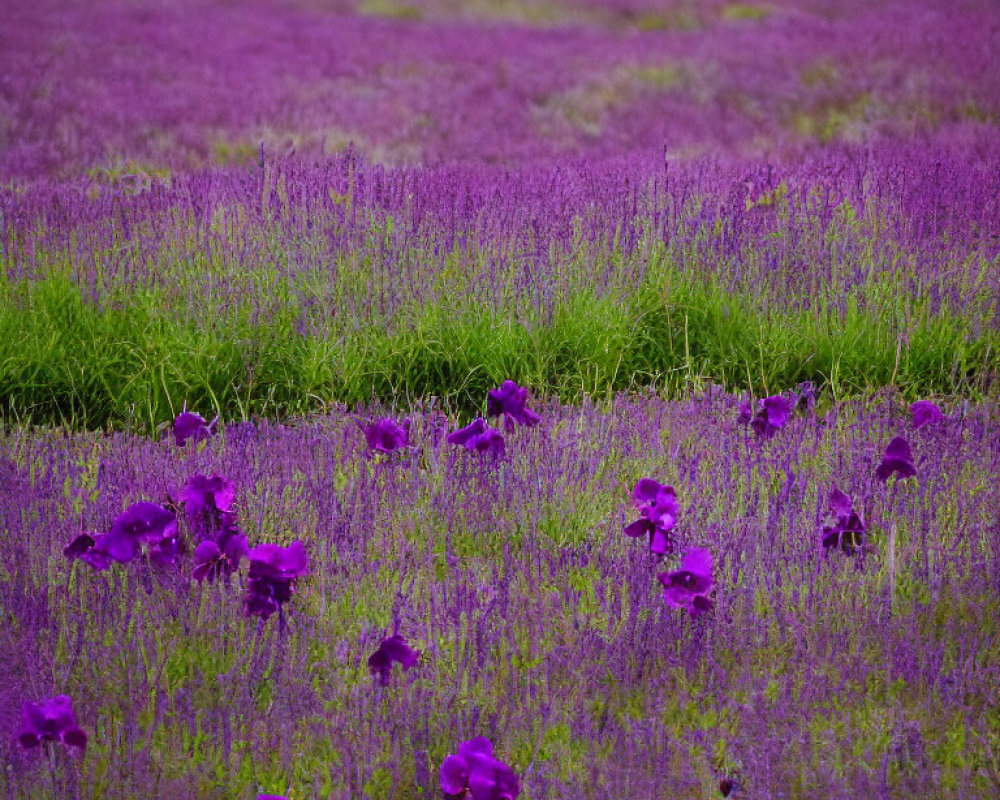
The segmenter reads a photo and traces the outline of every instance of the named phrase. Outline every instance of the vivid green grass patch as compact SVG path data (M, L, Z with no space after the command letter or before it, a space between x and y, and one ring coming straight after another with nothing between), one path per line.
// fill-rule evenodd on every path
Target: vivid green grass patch
M25 422L92 428L129 426L149 430L173 418L184 405L232 419L258 414L286 418L341 403L355 407L375 400L402 408L431 395L469 415L480 410L487 391L510 377L537 394L568 400L649 385L674 396L709 381L760 394L774 394L808 379L837 397L893 384L911 398L944 394L978 395L988 391L995 371L1000 336L990 327L971 334L972 321L950 310L933 316L908 308L905 318L892 294L880 299L876 289L863 306L852 297L839 311L822 303L807 309L764 308L755 298L661 269L629 296L612 297L579 290L548 308L523 310L521 319L455 302L401 310L396 326L366 325L347 337L332 331L302 332L297 326L298 302L290 295L283 309L255 320L243 309L209 309L203 323L165 311L159 290L136 291L127 301L90 302L69 279L56 276L35 282L3 285L4 305L0 312L0 404L6 417Z

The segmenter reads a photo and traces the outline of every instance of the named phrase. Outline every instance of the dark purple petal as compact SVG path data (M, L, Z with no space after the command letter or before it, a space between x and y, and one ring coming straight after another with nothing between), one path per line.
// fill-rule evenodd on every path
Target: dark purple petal
M211 436L218 417L208 424L198 413L183 411L176 419L174 425L175 444L182 447L189 438L197 443L207 439Z
M698 576L710 578L712 572L713 560L711 553L706 547L689 551L683 556L680 567L681 571L686 571Z
M482 435L487 428L486 421L480 416L467 426L447 435L446 439L449 443L467 447L468 442Z
M925 425L932 425L940 423L944 420L944 415L938 406L931 401L915 401L910 407L912 415L913 427L918 430Z
M440 769L440 785L443 792L450 795L458 795L464 793L468 785L469 771L469 764L466 758L459 755L449 755L444 760Z
M383 685L388 685L393 661L399 662L404 671L415 665L421 653L412 649L407 645L404 638L397 634L384 640L379 647L368 660L369 669L374 674L378 674Z
M176 535L176 515L162 506L149 502L139 502L131 505L114 520L108 536L117 539L129 539L137 543L152 542Z
M641 505L650 505L656 502L660 493L665 487L654 479L650 478L642 478L635 485L632 495L634 500Z
M180 500L184 505L189 517L196 517L208 512L230 512L235 496L235 486L225 477L218 475L207 476L199 474L191 477L180 492Z
M368 448L371 450L388 454L409 446L409 435L410 421L406 418L401 424L392 419L384 418L362 427Z
M63 549L64 556L71 560L78 558L94 547L96 534L81 533L71 541L72 542Z
M664 555L672 550L672 544L668 532L658 526L653 526L652 532L650 536L649 547L650 552L656 555Z
M894 473L898 474L900 478L910 477L916 475L912 452L909 444L904 437L896 437L888 445L883 459L876 471L876 475L879 480L885 481Z
M22 708L22 721L17 737L21 745L28 748L36 746L42 741L61 741L65 744L82 749L86 748L86 734L78 727L70 698L65 694L38 703L24 702Z
M829 509L837 517L849 515L851 513L853 504L851 498L834 486L829 498Z
M625 534L631 537L636 537L650 535L655 526L644 517L624 527L623 530Z
M87 735L83 730L77 727L65 731L62 735L62 740L65 745L85 751L87 744Z
M286 547L273 544L264 544L256 546L249 552L250 568L250 577L267 577L284 580L300 577L307 571L308 557L303 543L298 540Z
M494 750L492 743L489 738L480 736L460 742L458 753L466 759L470 759L474 756L479 755L493 756Z
M512 769L504 763L488 755L482 754L477 754L470 760L469 785L473 800L516 800L520 791L518 779Z
M487 416L498 416L502 414L522 425L532 426L540 422L540 417L534 412L526 408L528 397L527 388L519 387L513 380L505 380L499 389L489 390L487 400Z

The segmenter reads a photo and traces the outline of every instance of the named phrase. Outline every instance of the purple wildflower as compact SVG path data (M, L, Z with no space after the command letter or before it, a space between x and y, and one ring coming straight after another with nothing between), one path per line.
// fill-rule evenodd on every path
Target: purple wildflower
M190 412L185 409L176 419L174 425L175 444L182 447L189 438L196 442L205 441L212 436L219 417L217 415L211 422L207 422L202 416L194 412Z
M712 577L712 555L708 549L695 549L686 553L682 559L679 570L667 573L659 573L657 577L664 588L664 597L669 606L677 608L685 608L694 616L711 609L714 603L709 596L715 587Z
M105 548L103 542L105 534L91 533L84 532L75 537L71 543L64 548L63 553L71 562L78 558L96 570L103 571L109 567L112 560L111 554Z
M865 530L865 524L861 515L854 510L851 498L834 486L829 499L829 507L832 524L823 528L823 547L827 549L839 547L849 556L862 547Z
M505 452L505 444L503 434L497 429L489 428L483 418L479 417L469 425L446 436L448 443L460 445L471 451L483 452L488 453L498 458L503 456Z
M467 798L471 796L472 800L516 800L520 792L519 780L511 768L494 757L492 743L486 737L477 737L460 743L457 754L449 755L444 761L440 769L440 783L442 791L449 796Z
M404 419L401 424L390 418L383 418L361 427L369 450L389 454L409 446L409 439L410 419Z
M22 709L22 723L17 737L21 747L32 748L44 742L53 742L58 741L67 746L85 751L87 743L87 735L77 724L70 697L66 695L59 695L53 698L36 703L24 702Z
M380 683L385 686L389 685L392 665L393 661L399 662L404 672L415 665L421 653L409 647L402 636L396 634L383 640L378 649L368 658L368 665L372 675L378 675Z
M250 553L246 536L236 529L223 529L217 540L206 540L200 543L194 551L195 565L191 576L196 580L201 581L207 579L210 583L224 575L228 577L238 570L242 559L249 558Z
M94 549L98 548L120 563L127 563L144 549L155 563L171 563L179 548L176 517L172 511L152 502L139 502L131 505L114 520L110 532L95 542Z
M280 795L266 794L259 794L256 800L288 800L285 796Z
M935 425L941 422L945 419L944 415L939 407L931 401L924 400L915 402L911 404L910 409L912 416L912 421L914 429L919 429L925 425Z
M790 416L792 408L792 401L785 397L776 395L759 400L759 409L750 424L758 438L769 439L784 426Z
M541 420L540 416L526 407L528 396L527 388L518 386L513 380L505 380L499 389L493 389L488 392L487 403L487 417L505 415L506 426L509 430L514 422L528 426L534 426Z
M900 436L893 439L888 445L881 463L876 471L877 478L882 481L887 481L892 473L897 473L901 479L916 475L912 452L909 444L904 437Z
M671 551L672 545L669 535L675 524L678 512L678 506L673 486L665 486L650 478L642 478L636 483L632 495L642 515L640 519L624 527L624 533L631 537L648 536L650 553L661 555Z
M245 611L246 616L259 616L266 620L276 611L280 611L282 606L291 599L293 581L307 572L308 559L303 543L296 541L286 548L272 544L262 544L249 551L250 566Z
M228 479L219 475L206 476L199 474L189 478L180 494L180 501L184 506L188 522L204 535L210 535L214 531L220 529L229 529L235 527L235 517L231 510L235 495L235 487Z

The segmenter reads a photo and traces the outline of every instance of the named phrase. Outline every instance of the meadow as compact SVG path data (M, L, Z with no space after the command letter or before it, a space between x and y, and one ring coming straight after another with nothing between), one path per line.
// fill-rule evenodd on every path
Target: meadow
M0 39L0 794L6 798L196 798L561 800L571 798L991 798L1000 793L1000 501L994 487L1000 468L1000 11L990 2L766 2L602 0L341 0L16 3Z

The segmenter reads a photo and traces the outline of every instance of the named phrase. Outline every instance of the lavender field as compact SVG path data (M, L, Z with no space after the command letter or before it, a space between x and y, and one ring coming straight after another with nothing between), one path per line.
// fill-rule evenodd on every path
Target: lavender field
M0 798L604 800L608 798L992 798L1000 796L1000 58L1000 7L991 1L679 0L175 0L11 1L0 36Z

